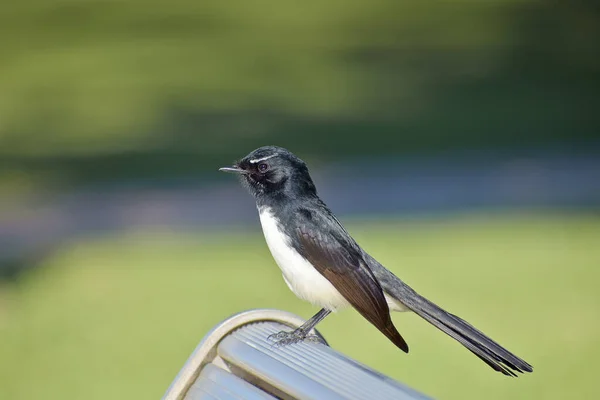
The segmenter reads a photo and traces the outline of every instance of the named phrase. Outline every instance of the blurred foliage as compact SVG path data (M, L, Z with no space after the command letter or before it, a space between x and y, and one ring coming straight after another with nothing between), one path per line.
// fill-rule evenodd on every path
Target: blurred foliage
M596 47L600 29L599 6L593 1L543 2L530 0L456 1L435 2L380 0L280 2L276 1L102 0L25 0L3 4L0 22L0 181L24 184L34 175L42 182L67 183L151 177L191 175L264 144L277 143L318 156L338 157L355 153L371 154L416 152L468 146L506 146L597 137L599 125L598 104L600 57Z
M596 376L600 329L600 293L596 287L600 274L600 222L597 215L500 214L495 217L484 216L441 220L349 224L350 231L364 247L421 293L470 322L533 365L536 371L517 380L500 376L450 338L413 314L394 314L394 322L412 347L409 355L402 353L352 309L330 316L318 327L334 348L438 399L591 399L600 397ZM20 277L17 284L0 289L0 399L73 399L160 398L204 333L227 316L245 309L276 306L307 318L317 310L296 298L284 283L257 227L252 233L187 235L155 231L108 238L85 239L67 246L44 261L44 268Z

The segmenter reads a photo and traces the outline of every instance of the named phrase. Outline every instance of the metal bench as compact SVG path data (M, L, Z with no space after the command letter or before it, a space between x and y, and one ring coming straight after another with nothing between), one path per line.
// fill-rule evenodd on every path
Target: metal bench
M250 399L255 400L278 399L369 399L384 400L388 399L411 400L429 399L427 397L330 348L325 340L316 330L311 332L322 339L323 343L305 342L279 347L266 339L269 335L285 329L296 328L304 322L300 317L283 311L262 309L247 311L234 315L213 328L198 345L163 396L163 400L209 400Z

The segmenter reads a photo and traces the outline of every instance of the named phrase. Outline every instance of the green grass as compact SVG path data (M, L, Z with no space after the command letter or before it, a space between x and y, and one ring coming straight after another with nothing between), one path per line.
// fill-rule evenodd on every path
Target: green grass
M600 350L600 291L596 288L600 278L600 217L591 214L565 215L502 214L421 221L351 222L347 226L361 244L421 293L474 324L534 366L535 373L512 380L494 372L458 344L413 314L396 314L393 319L412 349L408 356L398 350L355 312L350 310L329 317L318 327L333 347L425 393L444 399L529 399L600 398L595 374ZM229 237L222 233L181 234L158 231L103 238L88 238L65 246L15 285L0 287L0 399L81 399L159 398L202 336L217 322L239 311L258 307L280 308L308 317L317 310L295 298L284 284L257 229Z

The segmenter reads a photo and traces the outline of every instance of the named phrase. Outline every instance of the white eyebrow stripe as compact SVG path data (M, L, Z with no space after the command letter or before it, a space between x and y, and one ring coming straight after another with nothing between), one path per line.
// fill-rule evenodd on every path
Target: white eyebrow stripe
M276 154L272 154L274 155L267 156L262 158L250 160L249 162L253 164L254 163L258 163L258 162L267 160L276 156L278 155Z

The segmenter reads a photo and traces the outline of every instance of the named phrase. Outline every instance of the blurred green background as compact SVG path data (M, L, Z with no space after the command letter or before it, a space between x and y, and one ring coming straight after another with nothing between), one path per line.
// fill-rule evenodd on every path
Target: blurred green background
M535 373L516 380L500 377L459 345L414 315L394 315L394 321L412 348L409 356L399 352L352 310L327 318L319 328L334 348L436 398L597 398L600 392L594 381L600 331L600 294L596 287L600 262L600 51L600 8L596 1L544 2L529 0L449 1L430 2L382 0L279 2L271 1L25 0L3 4L0 21L0 399L159 398L200 339L212 326L237 311L261 307L286 309L307 318L316 311L288 291L263 241L251 198L229 177L217 175L216 169L266 143L287 147L308 161L321 194L366 249L421 293L464 318L534 365Z

